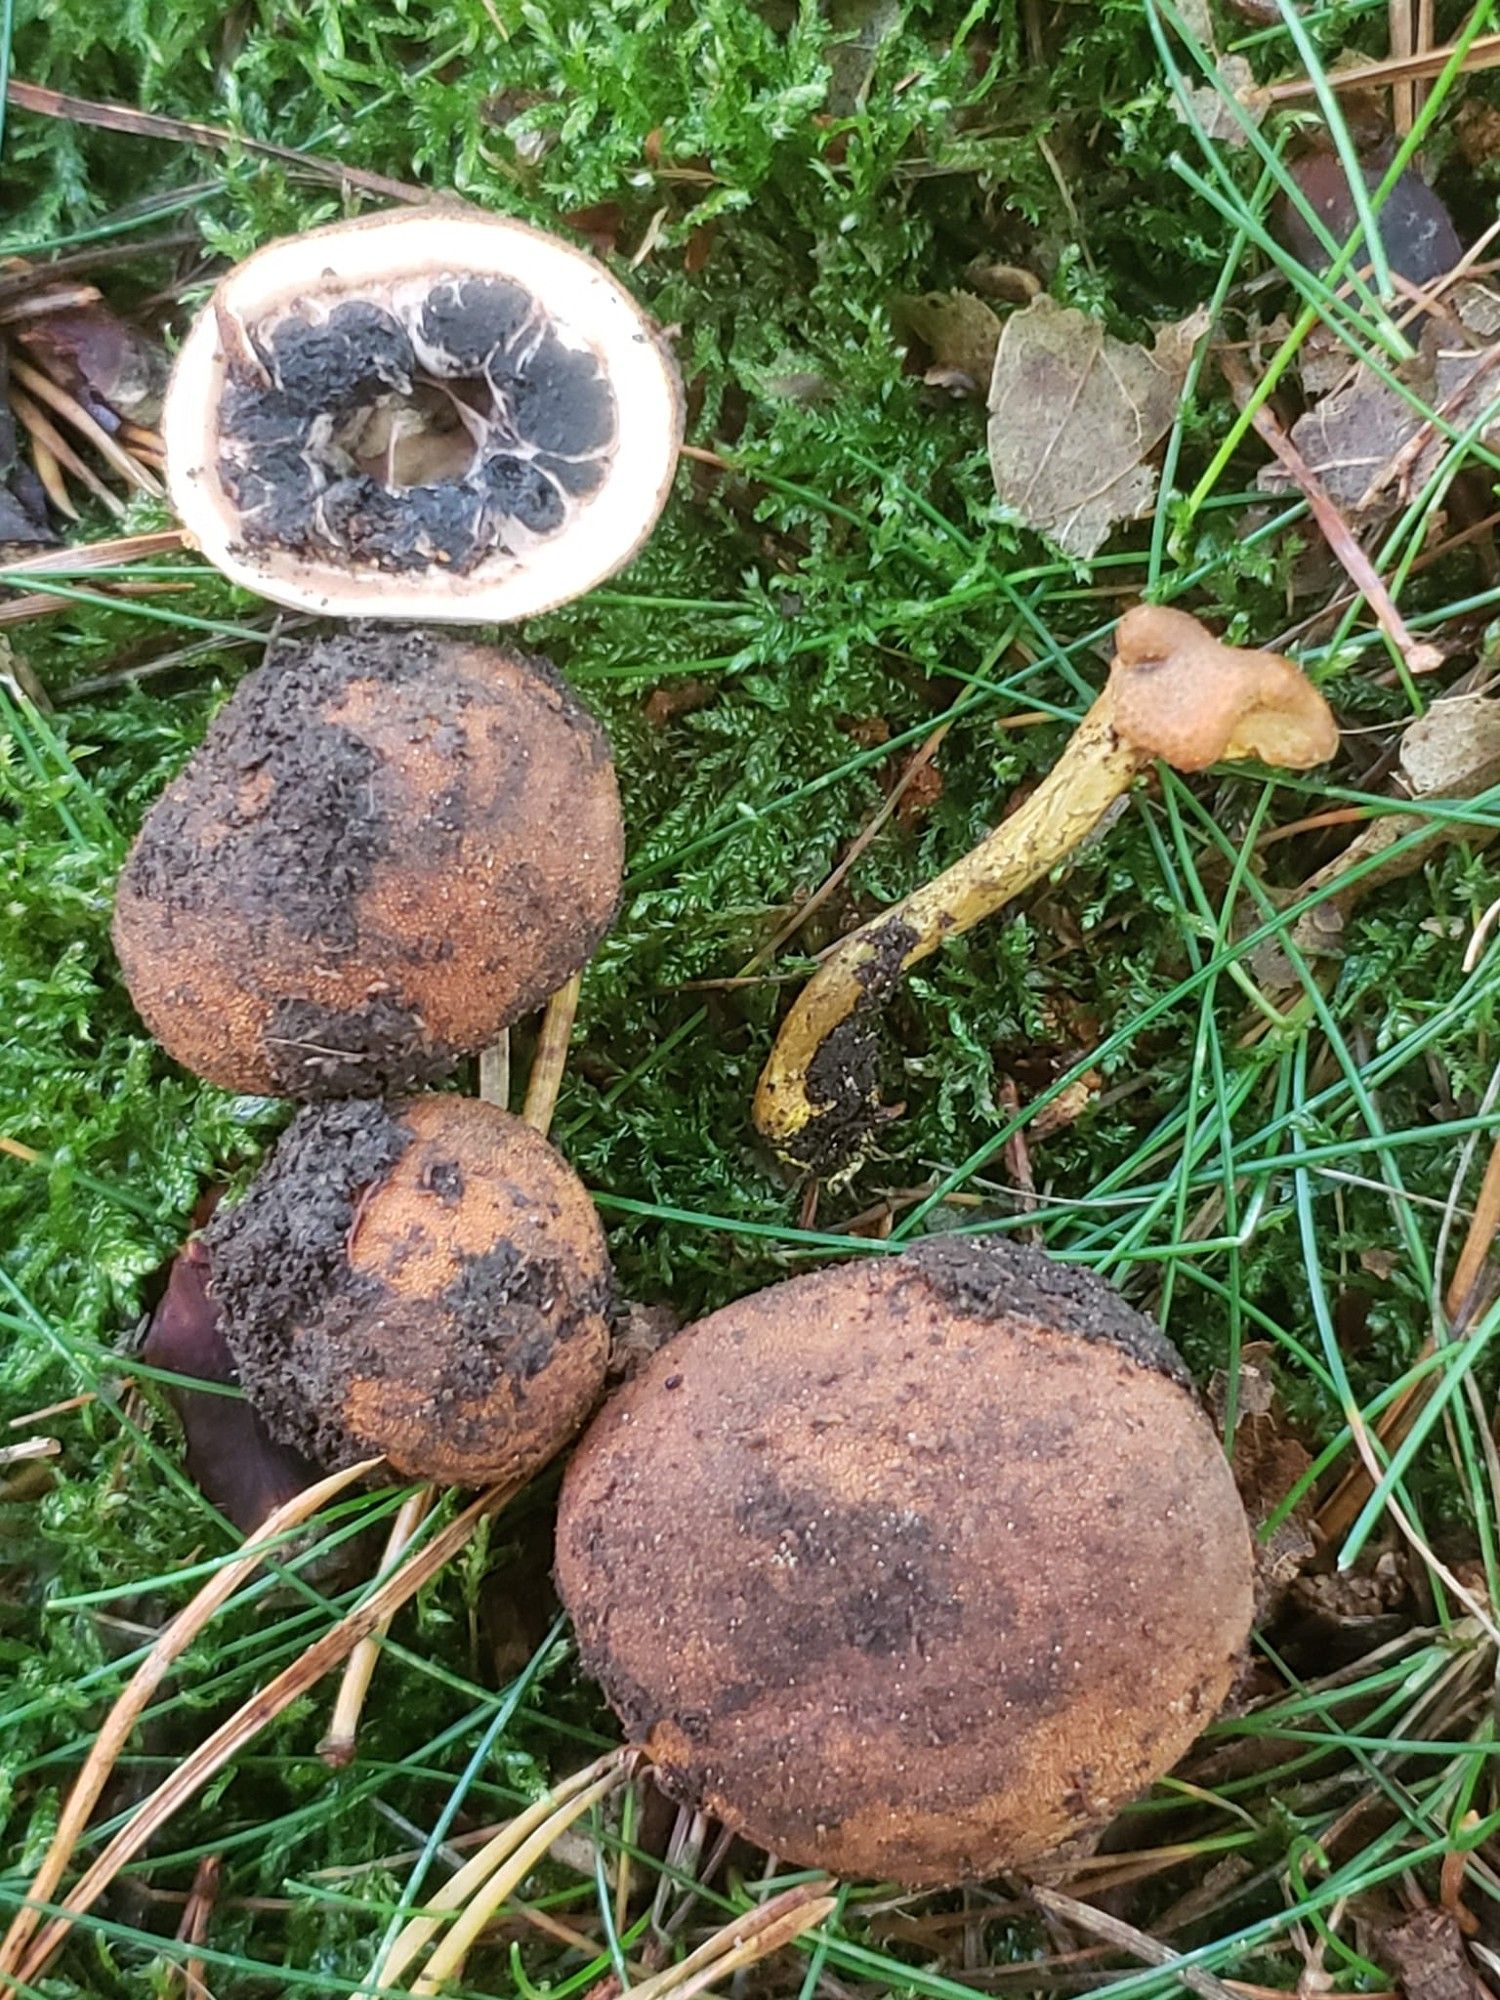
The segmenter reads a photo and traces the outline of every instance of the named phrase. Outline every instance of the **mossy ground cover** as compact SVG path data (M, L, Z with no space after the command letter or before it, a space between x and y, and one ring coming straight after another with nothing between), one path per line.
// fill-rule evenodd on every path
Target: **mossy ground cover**
M1316 541L1301 503L1254 490L1264 453L1209 363L1194 374L1166 449L1162 506L1088 565L1063 559L996 505L979 406L924 382L900 329L900 300L965 284L974 259L1023 267L1127 337L1215 300L1227 339L1322 295L1277 273L1269 211L1302 108L1273 113L1261 157L1210 141L1177 113L1171 72L1195 68L1179 21L1130 0L1073 8L476 0L282 7L73 3L5 15L13 75L95 100L196 120L564 229L601 249L675 338L689 392L691 459L647 552L615 583L526 628L603 718L615 743L631 835L625 905L588 978L555 1133L602 1206L626 1295L689 1316L837 1251L871 1253L930 1228L1020 1229L1108 1274L1164 1322L1204 1382L1255 1342L1316 1462L1301 1484L1325 1492L1394 1395L1421 1378L1440 1390L1346 1551L1371 1597L1254 1681L1191 1771L1128 1817L1129 1864L1088 1863L1069 1888L1119 1886L1115 1911L1215 1973L1270 1988L1388 1989L1377 1933L1462 1850L1464 1896L1497 1942L1488 1603L1495 1600L1492 1312L1424 1359L1496 1130L1495 955L1463 952L1496 887L1484 850L1500 797L1456 805L1464 836L1352 914L1337 960L1293 959L1293 990L1267 1006L1252 956L1289 933L1283 892L1329 857L1327 829L1270 841L1290 821L1391 802L1378 754L1448 683L1487 659L1496 581L1481 537L1415 569L1436 487L1414 492L1377 552L1412 626L1450 654L1430 683L1405 676L1363 612L1323 624L1300 653L1350 733L1338 765L1302 778L1160 776L1062 878L920 968L887 1017L887 1098L906 1107L857 1181L807 1201L753 1144L746 1107L781 1006L823 943L955 858L1048 763L1101 680L1112 617L1142 592L1184 604L1243 642L1270 642L1323 600L1293 599ZM40 1423L59 1456L0 1472L0 1900L23 1893L90 1735L141 1649L234 1539L186 1482L161 1388L120 1356L207 1183L244 1179L287 1111L197 1085L153 1048L128 1005L107 942L111 886L135 825L266 637L271 614L181 556L153 566L172 592L111 608L78 576L71 608L8 635L56 707L3 684L0 1118L17 1151L0 1163L0 1405L7 1417L86 1397ZM43 1990L55 1996L167 1993L189 1947L171 1942L199 1859L223 1858L205 1973L216 1996L354 1991L396 1909L438 1878L443 1837L500 1818L611 1738L544 1599L545 1483L425 1590L387 1645L354 1765L335 1775L315 1755L328 1689L299 1702L178 1817L58 1958ZM4 137L5 248L39 258L91 249L110 302L176 334L227 259L367 204L316 166L95 127L12 109ZM1008 1891L893 1905L859 1890L770 1977L776 1992L1168 1991L1180 1975L1099 1951L1078 1960ZM220 1718L358 1597L369 1548L353 1559L281 1563L193 1647L131 1742L88 1849ZM467 1991L586 1991L649 1934L651 1915L560 1864L527 1888L583 1945L518 1921L470 1960ZM1385 10L1345 4L1260 26L1226 12L1217 31L1265 79L1386 52ZM1457 151L1457 116L1494 86L1450 73L1431 97L1425 163L1470 238L1490 219L1496 170ZM765 977L738 975L870 822L904 767L941 730L933 784L889 820ZM322 1538L344 1549L395 1507L388 1493L335 1507ZM716 1876L685 1934L784 1883ZM1378 349L1385 325L1362 304L1340 322L1352 350ZM1485 26L1440 7L1439 36ZM633 1833L600 1827L605 1868Z

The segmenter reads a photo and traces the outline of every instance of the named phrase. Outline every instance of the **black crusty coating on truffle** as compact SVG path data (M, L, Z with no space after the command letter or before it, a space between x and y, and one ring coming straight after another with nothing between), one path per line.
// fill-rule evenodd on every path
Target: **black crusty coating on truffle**
M249 338L269 383L245 359L231 360L219 407L219 477L240 514L239 531L249 549L279 549L310 559L344 556L399 575L436 567L462 576L519 538L554 534L568 519L567 496L584 500L599 487L618 423L614 392L593 351L571 348L548 326L533 296L511 281L451 277L436 282L405 324L370 301L345 301L324 320L295 310L268 327L251 328ZM461 476L390 488L353 457L364 416L383 403L408 398L423 381L454 384L477 415L474 391L493 397L487 436Z
M247 1396L273 1436L332 1470L359 1461L378 1448L350 1431L323 1385L390 1379L392 1353L399 1353L403 1389L423 1389L455 1450L473 1452L494 1436L496 1381L508 1379L520 1407L528 1385L559 1346L594 1327L613 1305L613 1274L571 1292L558 1262L503 1237L484 1253L460 1258L460 1273L433 1298L399 1296L375 1274L350 1269L347 1246L363 1205L381 1187L412 1141L397 1102L336 1101L304 1107L286 1130L237 1207L219 1210L204 1235L223 1330ZM456 1162L437 1163L422 1190L446 1209L463 1196L463 1175Z
M903 1252L899 1262L915 1266L931 1289L955 1310L973 1318L1002 1320L1025 1319L1084 1339L1108 1341L1141 1367L1151 1368L1190 1388L1192 1379L1179 1354L1156 1325L1133 1308L1114 1287L1089 1270L1057 1261L1037 1249L1000 1238L979 1238L947 1234L921 1240Z
M211 1295L221 1308L223 1331L246 1393L273 1436L325 1466L351 1462L350 1440L334 1414L307 1407L292 1354L297 1332L325 1317L332 1302L342 1315L368 1311L384 1290L377 1279L349 1271L346 1247L362 1196L385 1179L411 1143L411 1133L391 1107L380 1101L346 1101L305 1107L292 1120L239 1204L219 1209L202 1235L211 1269Z
M274 915L298 938L344 952L358 945L357 899L398 833L381 801L378 755L353 732L326 718L352 683L417 675L433 656L433 643L424 633L358 625L332 638L282 643L243 682L213 721L193 764L154 806L121 875L121 891L176 911L200 910L208 897L226 897L262 922ZM211 869L195 866L197 832L208 808L222 824ZM257 795L253 809L244 812L235 795L241 784ZM258 796L264 778L270 781L269 797Z
M466 1370L449 1365L453 1387L481 1396L496 1367L520 1387L541 1372L556 1349L610 1311L614 1289L610 1277L570 1297L566 1272L556 1261L532 1252L526 1253L504 1238L483 1253L463 1257L460 1275L444 1288L439 1301L445 1318L474 1357L472 1384L463 1380ZM565 1299L568 1309L558 1318L557 1305Z
M429 1039L420 1015L392 994L377 994L351 1008L335 1008L303 998L282 998L271 1006L262 1038L277 1093L293 1097L368 1097L401 1092L441 1080L451 1072L459 1056L449 1045Z

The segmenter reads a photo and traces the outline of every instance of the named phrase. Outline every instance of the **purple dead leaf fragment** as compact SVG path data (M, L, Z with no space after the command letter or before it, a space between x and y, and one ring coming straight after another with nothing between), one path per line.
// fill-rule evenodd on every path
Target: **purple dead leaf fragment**
M279 1506L317 1480L321 1470L301 1454L275 1442L245 1399L168 1385L168 1393L184 1429L187 1473L202 1492L242 1533L250 1534ZM152 1318L141 1356L148 1365L216 1384L233 1385L238 1378L221 1330L219 1311L208 1291L209 1260L200 1238L193 1237L172 1263L165 1293Z
M55 312L22 326L15 337L28 355L48 376L62 384L107 431L115 432L124 418L148 427L157 423L168 372L167 355L159 346L104 305L93 305Z
M1377 225L1391 270L1415 285L1425 285L1453 269L1464 249L1444 204L1409 168L1401 173L1376 215ZM1307 203L1339 246L1351 236L1358 219L1348 178L1336 153L1321 151L1308 154L1293 165L1291 172ZM1278 197L1273 213L1274 228L1289 252L1310 270L1322 273L1333 260L1301 213L1284 193ZM1371 159L1362 164L1362 179L1372 196L1384 179L1388 163ZM1368 255L1357 253L1358 263L1368 262Z

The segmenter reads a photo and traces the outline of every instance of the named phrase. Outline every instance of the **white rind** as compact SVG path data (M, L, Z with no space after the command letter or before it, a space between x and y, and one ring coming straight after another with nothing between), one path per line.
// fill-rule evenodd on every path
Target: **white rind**
M624 288L593 257L553 237L508 219L441 209L413 209L378 215L270 243L228 273L190 330L175 363L162 416L168 490L185 530L207 559L235 582L279 604L315 614L429 622L510 622L548 610L581 595L626 565L648 536L670 491L684 426L678 371L659 331ZM238 511L218 476L218 413L228 367L219 321L255 322L302 297L337 304L341 296L375 297L444 275L510 277L538 298L563 340L595 349L617 400L618 438L608 477L552 539L539 539L523 558L486 559L462 577L435 565L406 575L367 564L311 560L288 552L243 546Z

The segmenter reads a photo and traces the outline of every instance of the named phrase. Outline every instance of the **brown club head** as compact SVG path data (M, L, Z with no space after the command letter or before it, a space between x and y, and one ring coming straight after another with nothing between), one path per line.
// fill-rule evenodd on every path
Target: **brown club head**
M1029 1862L1100 1823L1174 1762L1212 1718L1232 1682L1251 1619L1251 1537L1223 1452L1169 1344L1103 1281L1012 1245L940 1237L895 1257L861 1260L776 1285L719 1312L671 1340L597 1416L565 1475L558 1522L557 1578L586 1662L668 1789L793 1863L920 1886L974 1879Z
M648 535L669 493L684 419L679 376L660 332L604 267L580 249L520 223L455 206L374 215L271 243L225 275L183 344L167 390L162 422L170 496L192 541L231 579L276 602L319 614L431 621L515 621L579 596L629 561Z
M1200 771L1217 762L1249 758L1282 768L1306 769L1325 761L1337 750L1338 729L1327 703L1292 660L1274 652L1226 646L1192 615L1162 606L1142 605L1129 610L1118 623L1108 691L1116 734L1147 758L1159 758L1186 772Z

